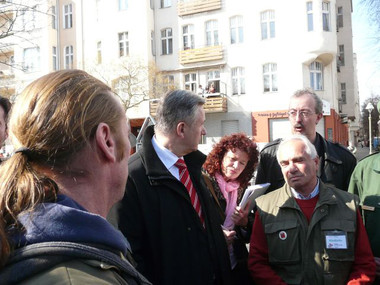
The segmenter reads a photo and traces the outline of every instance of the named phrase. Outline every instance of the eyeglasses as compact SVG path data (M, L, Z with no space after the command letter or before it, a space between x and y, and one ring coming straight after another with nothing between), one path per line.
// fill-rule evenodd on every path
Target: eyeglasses
M313 114L315 114L315 113L310 111L304 110L290 110L288 113L289 117L294 118L299 114L299 116L303 118L307 118Z

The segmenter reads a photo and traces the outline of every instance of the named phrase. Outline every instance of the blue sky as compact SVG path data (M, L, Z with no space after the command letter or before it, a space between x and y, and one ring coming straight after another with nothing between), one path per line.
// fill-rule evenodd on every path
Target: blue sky
M359 90L361 104L366 99L370 97L372 92L375 95L380 95L380 38L375 29L369 20L364 9L360 7L359 2L361 0L353 0L353 12L352 16L353 34L353 44L354 51L357 55L357 66ZM375 43L377 39L378 43Z

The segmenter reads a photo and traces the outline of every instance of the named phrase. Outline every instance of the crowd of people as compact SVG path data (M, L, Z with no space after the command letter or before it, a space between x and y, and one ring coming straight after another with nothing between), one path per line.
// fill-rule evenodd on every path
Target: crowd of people
M259 153L256 143L244 133L229 134L221 138L207 156L197 149L199 141L206 133L205 124L204 98L186 90L172 90L161 98L153 125L144 130L141 149L130 157L129 123L122 105L107 85L81 70L64 70L45 75L28 85L11 108L7 99L0 98L0 136L1 144L9 136L15 149L14 154L0 165L0 284L268 284L376 284L380 275L380 231L378 227L380 196L377 183L380 171L380 154L371 155L356 165L356 159L345 147L328 141L315 131L322 116L322 100L310 89L297 90L289 101L289 118L292 136L269 143ZM256 184L271 183L268 192L256 199L253 211L250 203L242 204L243 197L253 180Z

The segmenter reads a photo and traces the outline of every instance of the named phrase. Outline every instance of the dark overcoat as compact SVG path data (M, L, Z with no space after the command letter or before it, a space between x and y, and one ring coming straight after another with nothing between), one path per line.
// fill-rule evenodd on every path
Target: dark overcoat
M148 127L144 134L143 139L142 149L131 157L129 164L129 176L124 198L111 212L109 220L118 226L131 244L134 259L137 263L137 269L143 274L154 284L230 284L230 265L227 247L221 227L222 222L213 204L211 195L207 189L201 173L201 167L205 160L206 156L200 152L196 151L184 156L191 178L198 194L205 219L205 229L191 203L188 193L184 185L169 172L158 157L151 142L154 132L153 127Z

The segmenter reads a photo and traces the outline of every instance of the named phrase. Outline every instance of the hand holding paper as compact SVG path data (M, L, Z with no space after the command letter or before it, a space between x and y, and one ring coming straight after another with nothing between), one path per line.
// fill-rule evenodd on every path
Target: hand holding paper
M240 208L244 209L248 203L250 203L249 207L249 211L251 211L254 207L256 205L255 200L258 197L262 195L263 195L270 185L270 183L263 183L265 184L260 184L249 186L246 190L241 201L239 205L241 207Z

